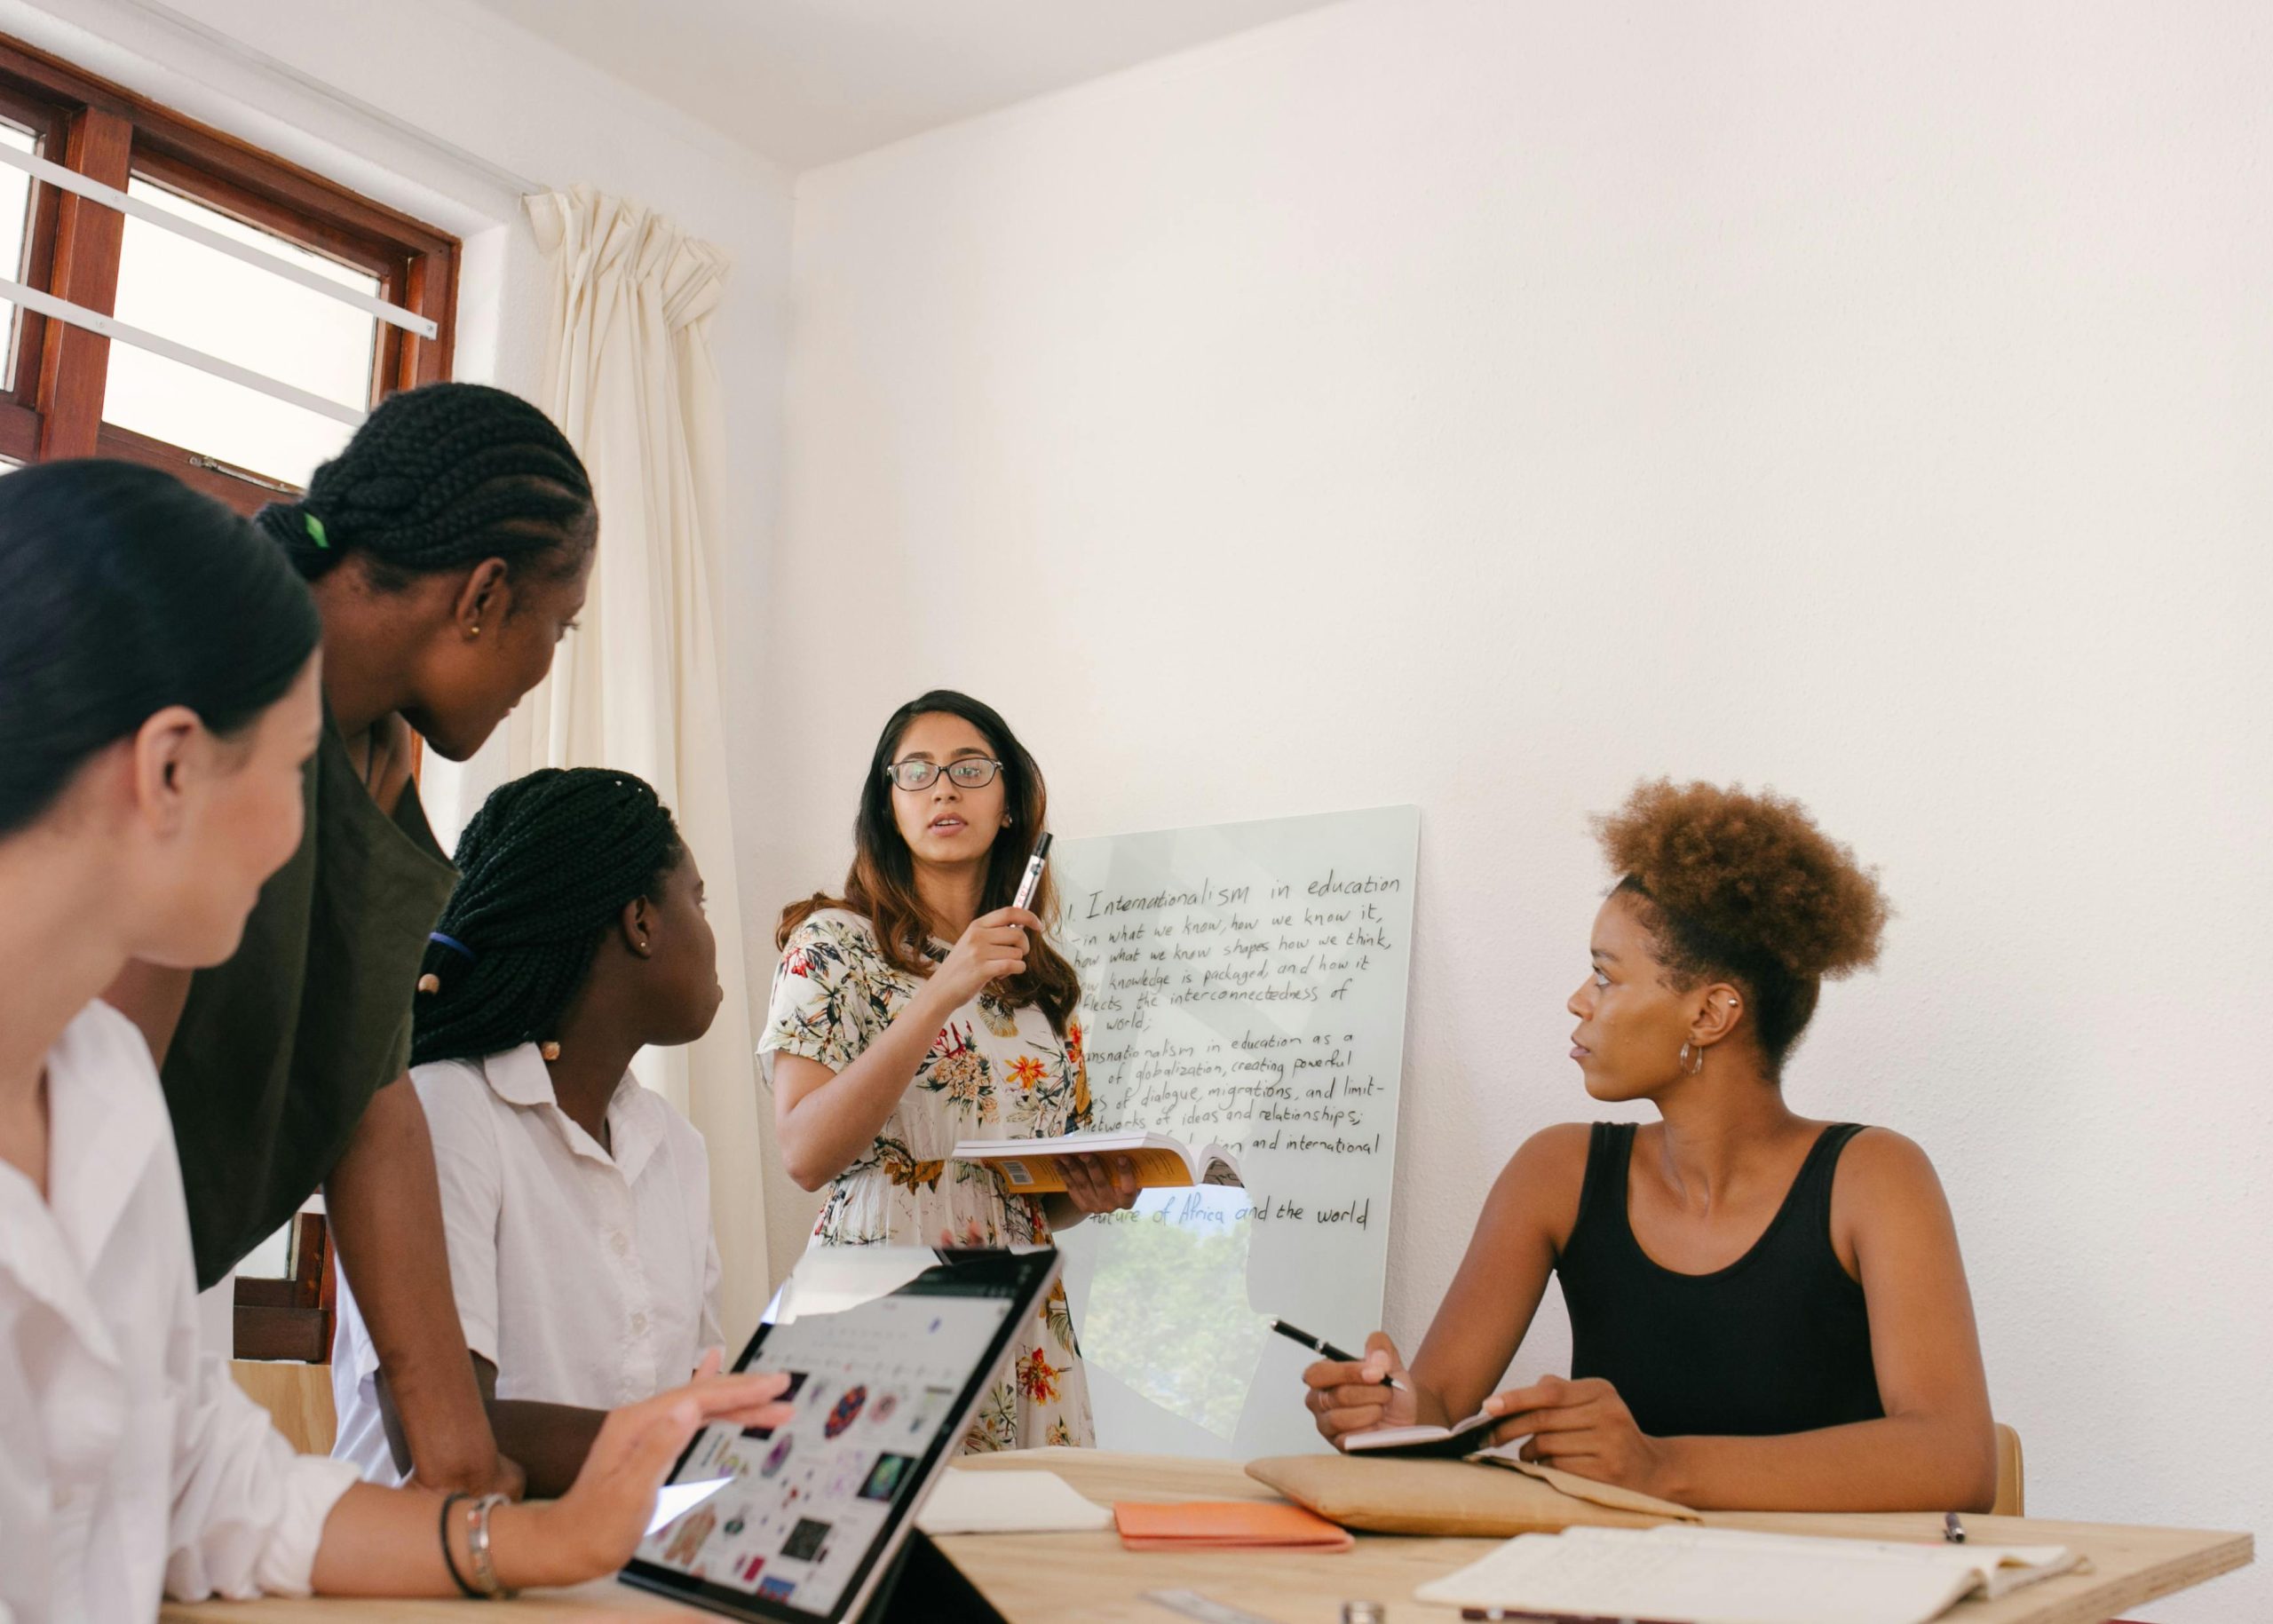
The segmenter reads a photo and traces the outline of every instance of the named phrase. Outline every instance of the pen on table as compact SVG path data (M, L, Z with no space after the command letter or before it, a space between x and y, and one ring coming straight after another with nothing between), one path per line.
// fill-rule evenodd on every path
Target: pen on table
M1040 836L1026 866L1011 905L1022 909L1029 907L1039 886L1053 836L1045 831Z
M1944 1537L1945 1541L1952 1543L1964 1543L1968 1537L1956 1512L1952 1511L1944 1513Z
M1333 1343L1280 1319L1274 1319L1270 1321L1271 1330L1280 1335L1313 1350L1326 1359L1348 1363L1361 1362L1361 1356L1354 1355ZM1407 1392L1412 1390L1406 1383L1385 1373L1378 1384Z

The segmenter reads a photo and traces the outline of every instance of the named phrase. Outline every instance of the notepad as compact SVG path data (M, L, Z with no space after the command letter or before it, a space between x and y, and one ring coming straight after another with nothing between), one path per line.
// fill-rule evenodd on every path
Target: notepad
M1667 1624L1924 1624L1968 1596L1995 1596L2076 1567L2079 1558L2066 1548L1850 1541L1668 1524L1644 1530L1580 1527L1555 1535L1519 1535L1476 1564L1417 1589L1418 1599L1461 1606L1663 1620Z
M1113 1509L1124 1548L1135 1550L1162 1549L1263 1549L1336 1551L1350 1549L1355 1541L1349 1532L1295 1505L1268 1501L1158 1503L1121 1502Z
M915 1520L919 1529L929 1535L1102 1531L1114 1526L1112 1513L1079 1494L1056 1473L1039 1470L948 1470L927 1497Z
M1021 1194L1062 1193L1065 1187L1057 1158L1085 1155L1125 1156L1130 1160L1140 1188L1176 1188L1206 1184L1240 1186L1244 1181L1235 1157L1212 1143L1195 1148L1162 1133L1132 1132L1080 1133L1039 1138L964 1140L954 1146L952 1160L994 1164L1011 1192Z
M1388 1454L1420 1457L1464 1455L1485 1441L1479 1436L1505 1418L1478 1413L1450 1427L1425 1425L1379 1429L1350 1436L1342 1446L1347 1454Z

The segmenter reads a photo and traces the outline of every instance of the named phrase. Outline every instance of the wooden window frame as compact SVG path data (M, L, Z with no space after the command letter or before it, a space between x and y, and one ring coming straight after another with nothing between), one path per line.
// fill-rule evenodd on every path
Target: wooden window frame
M431 340L384 321L377 324L370 400L450 376L460 249L457 239L20 43L0 35L0 115L36 131L44 157L123 191L136 175L377 278L380 297L432 320L439 330ZM111 339L27 310L19 312L13 376L0 392L0 455L20 463L101 454L159 467L245 514L292 487L264 471L233 468L193 448L171 445L101 420ZM337 1271L325 1217L305 1212L293 1219L285 1278L238 1278L234 1288L234 1351L238 1359L329 1361L334 1333ZM116 210L34 179L21 280L102 314L114 314L125 218Z
M0 114L40 135L44 157L123 191L132 175L179 192L207 206L376 276L382 297L433 320L439 331L432 340L379 322L370 405L392 392L449 377L461 244L452 236L13 40L0 36ZM155 465L248 515L289 486L265 471L233 468L191 447L178 447L101 421L110 339L23 310L12 387L0 392L0 454L21 463L97 454ZM104 314L114 313L125 218L115 210L36 180L27 235L26 282Z
M291 1221L287 1276L281 1278L239 1277L234 1285L234 1353L240 1359L297 1360L321 1364L330 1360L335 1326L337 1277L325 1216L303 1212Z

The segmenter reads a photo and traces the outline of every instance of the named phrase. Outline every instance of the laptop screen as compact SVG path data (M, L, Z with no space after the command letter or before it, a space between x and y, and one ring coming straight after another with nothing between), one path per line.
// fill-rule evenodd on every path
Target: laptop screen
M1056 1270L1055 1254L901 1252L899 1266L877 1248L830 1271L825 1253L813 1255L776 1303L736 1368L788 1373L793 1417L779 1429L705 1428L694 1439L667 1481L663 1507L677 1510L645 1538L626 1578L735 1613L780 1620L839 1619L905 1533L922 1491L959 1448L974 1411L1010 1347L1018 1323L1034 1313Z

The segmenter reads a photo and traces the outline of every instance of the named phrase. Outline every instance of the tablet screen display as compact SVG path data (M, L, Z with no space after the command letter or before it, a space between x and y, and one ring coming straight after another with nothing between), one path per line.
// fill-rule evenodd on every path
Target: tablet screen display
M1035 1311L1036 1274L1054 1273L1053 1260L1000 1255L928 1269L886 1294L762 1327L738 1368L789 1374L794 1416L779 1429L705 1428L675 1468L665 1490L725 1482L647 1535L637 1552L635 1578L677 1577L677 1588L719 1603L747 1598L748 1611L765 1617L833 1618L867 1575L934 1464L949 1450L959 1453L970 1402L991 1377L1012 1335L1011 1316Z

